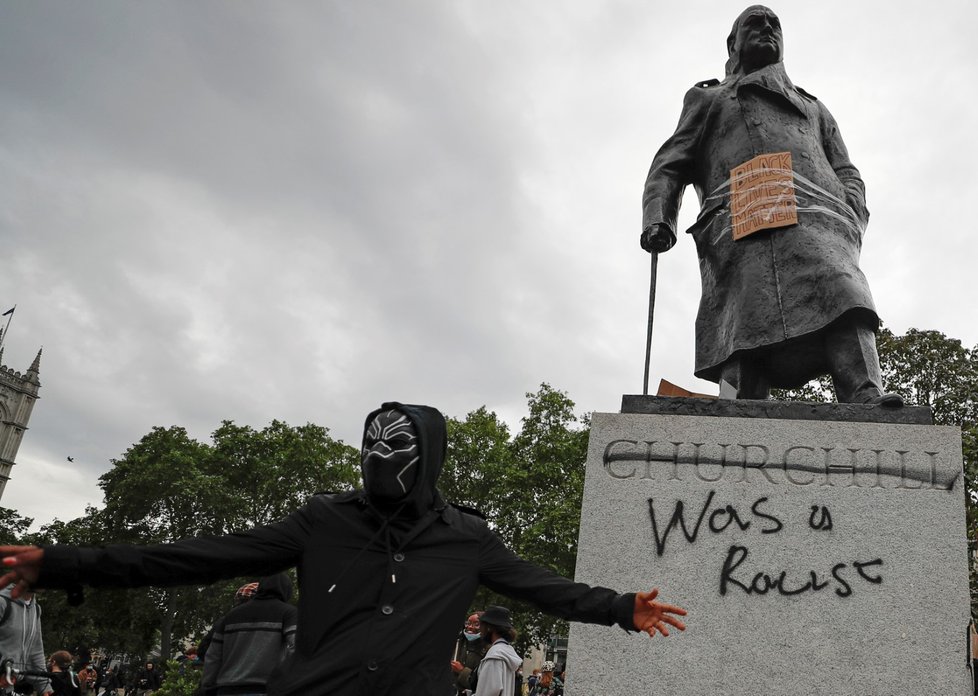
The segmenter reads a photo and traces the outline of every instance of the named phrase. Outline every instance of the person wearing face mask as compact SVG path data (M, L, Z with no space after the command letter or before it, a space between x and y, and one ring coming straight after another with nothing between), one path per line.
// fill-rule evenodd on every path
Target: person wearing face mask
M457 619L470 605L480 584L500 593L530 602L555 616L667 636L671 629L684 630L683 609L657 601L657 591L624 594L575 582L522 559L507 549L479 514L447 504L435 486L448 446L445 419L434 407L389 402L366 416L361 459L364 488L346 493L317 495L280 522L220 537L202 537L154 546L112 545L98 549L57 545L44 547L0 547L6 572L0 582L16 582L15 594L36 586L66 588L70 600L79 601L82 581L94 586L123 586L199 584L244 575L270 575L296 566L300 589L295 652L268 678L269 695L326 694L333 696L449 696L453 690L448 660L457 632Z
M480 618L481 612L475 612L467 618L463 630L456 641L455 658L450 664L455 675L455 680L458 696L464 696L473 692L476 685L476 670L488 647L483 640L480 628Z

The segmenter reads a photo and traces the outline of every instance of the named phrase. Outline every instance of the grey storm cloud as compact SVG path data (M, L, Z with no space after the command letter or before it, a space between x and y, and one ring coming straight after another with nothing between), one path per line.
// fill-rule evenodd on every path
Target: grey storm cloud
M4 353L4 364L24 370L42 343L41 394L3 502L40 521L83 514L85 502L98 504L97 476L153 426L181 425L203 439L226 418L260 427L274 419L320 423L356 443L363 413L390 398L431 403L456 417L485 404L516 426L529 392L545 381L568 391L582 410L617 410L621 394L640 389L649 261L637 247L641 188L652 155L674 128L686 88L723 72L724 40L737 9L719 1L674 7L645 2L370 2L276 3L251 1L62 3L43 1L0 5L0 239L3 245L0 302L19 306ZM974 293L966 282L976 246L967 226L975 101L966 86L976 66L969 35L977 10L949 0L928 13L912 15L891 3L828 3L780 8L791 78L827 101L867 182L872 217L863 263L887 326L937 328L972 345L978 330L960 304ZM713 388L692 378L692 327L700 288L695 254L686 238L661 261L652 373L702 392ZM681 223L690 224L697 208L689 195ZM38 504L31 491L44 485L52 504Z

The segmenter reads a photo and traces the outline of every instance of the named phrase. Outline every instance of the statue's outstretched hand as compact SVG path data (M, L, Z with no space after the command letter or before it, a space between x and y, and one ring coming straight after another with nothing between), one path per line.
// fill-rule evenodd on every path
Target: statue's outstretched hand
M16 598L27 592L31 591L39 576L44 553L43 549L35 546L0 546L0 557L2 557L2 568L0 572L5 572L0 578L0 587L5 587L12 583L16 583L11 593L12 597Z
M633 622L637 630L647 633L652 638L657 632L665 636L669 635L669 625L681 631L685 631L685 624L676 616L684 616L688 613L680 607L659 602L655 600L658 594L658 589L653 589L649 592L640 592L636 594L633 618Z
M656 224L648 227L643 230L640 240L641 245L644 250L651 253L661 253L669 250L676 242L675 236L669 228L664 224Z

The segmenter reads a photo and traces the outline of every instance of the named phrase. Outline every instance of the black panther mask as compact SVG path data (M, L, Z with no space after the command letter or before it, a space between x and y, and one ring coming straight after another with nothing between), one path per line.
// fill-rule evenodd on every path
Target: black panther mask
M377 500L394 502L403 499L415 484L418 475L419 447L417 434L413 425L406 415L396 410L387 410L379 413L368 425L365 433L362 454L362 470L365 488L369 496Z

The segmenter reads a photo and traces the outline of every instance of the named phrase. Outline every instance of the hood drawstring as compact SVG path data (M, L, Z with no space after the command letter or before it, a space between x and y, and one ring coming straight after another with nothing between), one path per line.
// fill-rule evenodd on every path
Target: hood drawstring
M381 525L370 539L357 553L353 559L341 572L328 590L327 594L333 592L339 582L357 563L360 558L380 537L386 533L386 549L388 557L388 564L392 582L396 582L393 569L391 548L390 531L391 523L397 516L407 503L403 503L392 515L388 517L378 514L377 515L382 521Z
M356 565L362 554L370 548L384 535L385 539L385 550L387 558L388 573L392 584L396 584L397 580L394 564L394 556L401 551L413 540L430 526L442 513L442 508L430 510L421 518L395 548L392 533L392 523L397 517L403 506L389 517L379 516L383 522L368 542L361 548L353 559L343 570L327 591L327 594L333 592L340 580Z
M388 569L392 584L396 584L396 576L393 563L393 553L391 539L391 532L389 524L387 527L386 542Z

